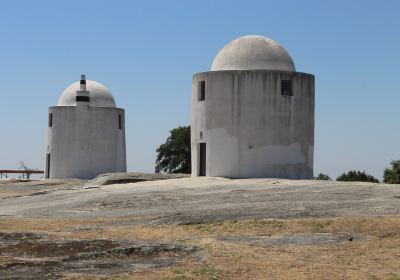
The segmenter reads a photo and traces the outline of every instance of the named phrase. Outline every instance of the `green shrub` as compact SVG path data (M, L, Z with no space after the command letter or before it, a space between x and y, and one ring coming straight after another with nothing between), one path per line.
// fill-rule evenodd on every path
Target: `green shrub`
M400 160L396 160L398 161L392 161L391 163L392 167L390 168L386 168L384 171L384 177L383 181L384 183L395 184L400 184Z
M313 178L316 180L331 180L331 179L328 175L323 173L319 173L316 177Z
M355 171L353 170L346 173L344 173L335 180L340 181L351 181L370 182L379 183L379 180L374 177L371 175L365 173L365 171L359 172L361 171Z

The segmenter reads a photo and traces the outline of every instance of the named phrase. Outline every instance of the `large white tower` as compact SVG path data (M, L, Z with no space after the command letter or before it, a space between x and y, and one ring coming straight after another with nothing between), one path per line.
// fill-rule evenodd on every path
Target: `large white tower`
M126 172L125 118L123 109L117 108L112 94L105 86L98 82L85 79L85 75L81 75L81 79L64 90L59 99L58 105L49 108L48 123L48 143L46 151L46 157L45 178L72 178L91 179L102 173L119 172Z
M314 125L314 75L297 72L291 57L285 49L275 41L261 36L245 36L232 41L219 52L214 60L210 71L194 74L192 84L192 115L191 136L192 176L219 176L235 178L270 177L297 179L307 179L313 177Z

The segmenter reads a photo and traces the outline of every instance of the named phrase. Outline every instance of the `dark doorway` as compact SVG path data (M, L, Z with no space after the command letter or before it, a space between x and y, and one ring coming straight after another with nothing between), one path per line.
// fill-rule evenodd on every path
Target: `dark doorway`
M50 172L50 154L46 154L46 171L45 178L49 178Z
M206 176L206 143L200 143L199 152L200 157L199 164L199 176Z

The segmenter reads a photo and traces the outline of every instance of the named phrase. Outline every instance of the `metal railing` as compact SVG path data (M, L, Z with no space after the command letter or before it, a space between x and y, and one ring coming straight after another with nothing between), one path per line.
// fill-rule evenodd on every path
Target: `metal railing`
M29 179L32 173L33 174L44 174L44 172L43 170L35 169L25 169L21 170L0 170L0 179L3 178L8 178L8 174L21 174L23 175L23 179Z

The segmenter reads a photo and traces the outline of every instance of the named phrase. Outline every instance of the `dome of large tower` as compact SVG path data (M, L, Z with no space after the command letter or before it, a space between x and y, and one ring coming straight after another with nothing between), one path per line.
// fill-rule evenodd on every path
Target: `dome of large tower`
M109 89L104 85L96 81L90 80L86 80L86 89L89 93L90 98L89 105L96 107L117 107L113 96ZM64 90L59 99L57 106L76 106L76 92L80 90L80 81L79 81L72 84Z
M232 70L268 70L291 71L296 71L293 61L286 49L277 42L269 38L255 35L251 35L238 38L232 41L219 51L212 64L211 71Z

